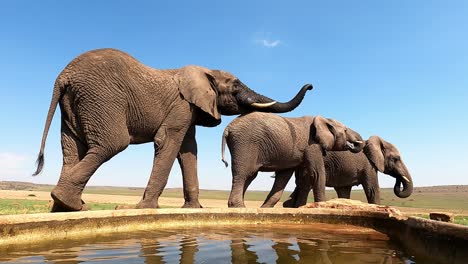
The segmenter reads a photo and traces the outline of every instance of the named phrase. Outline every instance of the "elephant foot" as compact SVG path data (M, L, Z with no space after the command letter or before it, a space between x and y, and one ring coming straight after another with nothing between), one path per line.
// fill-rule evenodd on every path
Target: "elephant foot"
M185 201L184 205L180 208L203 208L203 206L198 202L200 201L190 202Z
M290 198L284 202L283 203L283 207L286 208L293 208L297 207L295 205L295 200Z
M244 208L246 207L244 203L242 202L233 202L229 201L228 203L228 207L231 208Z
M157 201L155 202L147 201L143 200L141 201L137 204L135 208L137 209L154 208L152 209L160 208Z
M64 212L81 211L89 211L90 209L88 205L82 200L81 201L82 205L80 210L72 210L68 207L63 205L62 203L54 201L50 211L51 213L60 212Z
M273 208L274 206L275 205L267 204L261 204L263 205L259 208Z
M87 205L84 209L85 204L81 198L81 192L77 193L78 194L73 194L67 191L67 192L62 191L57 189L57 187L56 187L52 190L51 195L52 199L53 197L54 203L51 212L60 212L79 211L83 211L88 209Z

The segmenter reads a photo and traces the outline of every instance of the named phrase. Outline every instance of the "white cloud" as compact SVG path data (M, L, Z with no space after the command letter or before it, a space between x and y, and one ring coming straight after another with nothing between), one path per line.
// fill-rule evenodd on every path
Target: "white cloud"
M22 166L27 159L27 157L23 155L18 154L14 153L5 152L1 153L0 154L0 168L18 168Z
M0 152L0 176L5 177L23 175L27 172L27 165L28 167L30 161L30 157L16 153L8 152Z
M259 43L265 47L272 48L277 47L280 43L281 45L281 41L279 40L271 40L265 39L261 39L256 41L258 42L256 43Z

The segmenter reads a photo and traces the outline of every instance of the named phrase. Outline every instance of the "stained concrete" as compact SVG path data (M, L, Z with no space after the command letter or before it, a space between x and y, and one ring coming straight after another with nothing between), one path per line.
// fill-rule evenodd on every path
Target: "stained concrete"
M54 240L73 239L94 236L98 234L117 232L128 232L140 230L194 226L231 225L257 224L261 225L276 224L295 224L312 225L316 223L344 224L357 231L356 227L371 228L388 235L391 239L400 244L406 252L433 263L465 263L468 259L468 227L414 217L405 217L392 210L373 209L364 207L354 210L348 206L341 208L300 208L296 209L282 208L245 208L235 209L217 208L195 209L138 209L107 211L96 211L65 213L53 213L0 216L0 246L39 243Z

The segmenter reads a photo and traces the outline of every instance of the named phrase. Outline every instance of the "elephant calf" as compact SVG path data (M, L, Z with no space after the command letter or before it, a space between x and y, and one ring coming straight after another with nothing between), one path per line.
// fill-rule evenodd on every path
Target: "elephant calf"
M398 149L392 144L377 136L372 136L366 142L363 151L359 153L339 152L330 151L324 157L326 172L326 187L334 187L339 198L348 198L349 200L352 186L362 185L369 203L380 204L380 193L378 181L378 171L396 178L396 182L394 188L395 195L401 198L407 198L412 194L413 188L413 182L410 174L406 166L402 160ZM303 201L307 200L307 193L302 192L296 187L289 200L285 201L283 207L296 207L299 200ZM309 184L303 182L303 178L296 178L296 185L303 186ZM400 188L403 184L403 190Z
M277 176L274 188L270 196L280 197L295 168L304 167L304 177L309 177L313 185L315 201L321 201L325 199L325 168L322 156L325 150L344 151L349 150L355 152L361 151L364 145L360 135L337 121L319 116L307 116L296 118L285 118L274 114L255 112L238 117L229 124L224 131L222 143L222 160L227 165L224 156L225 145L227 144L231 153L232 171L232 188L228 203L228 207L244 207L244 193L259 171L275 171Z

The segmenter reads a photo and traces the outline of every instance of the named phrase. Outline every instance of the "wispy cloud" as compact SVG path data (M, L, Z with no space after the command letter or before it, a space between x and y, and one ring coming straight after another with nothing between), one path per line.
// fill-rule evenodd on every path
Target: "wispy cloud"
M8 152L0 152L0 176L4 177L21 175L27 172L27 166L30 161L30 157L16 153Z
M272 40L264 39L260 39L256 41L258 42L256 43L258 43L264 46L265 47L272 48L276 47L281 44L281 41L279 40Z

